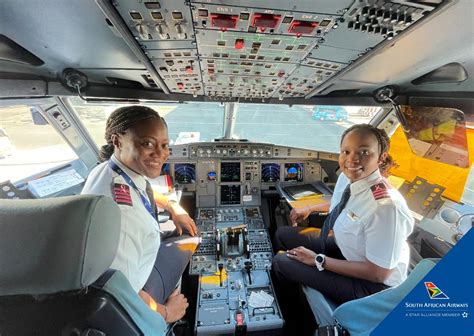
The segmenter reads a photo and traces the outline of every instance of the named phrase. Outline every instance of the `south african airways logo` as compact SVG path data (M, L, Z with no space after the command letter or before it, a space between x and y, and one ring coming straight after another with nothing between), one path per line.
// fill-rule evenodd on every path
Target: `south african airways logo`
M425 288L427 289L430 299L449 299L449 297L440 289L432 282L425 282Z

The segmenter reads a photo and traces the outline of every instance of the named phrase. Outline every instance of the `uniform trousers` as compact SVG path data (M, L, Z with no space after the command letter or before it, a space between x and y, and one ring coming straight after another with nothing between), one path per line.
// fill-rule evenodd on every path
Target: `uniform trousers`
M305 247L317 253L321 253L321 241L319 235L321 230L313 228L289 227L281 227L276 231L274 242L276 248L281 251L275 255L272 266L274 274L279 284L280 290L288 289L287 293L291 292L290 287L296 284L306 285L319 291L326 297L339 304L373 294L389 287L384 284L342 275L326 270L320 271L314 266L309 266L298 261L290 259L284 251L301 246ZM326 249L325 254L330 257L346 260L345 259L335 241L333 236L329 236L326 242Z
M153 269L143 289L146 292L159 304L164 304L170 295L176 288L179 284L182 275L197 246L199 241L198 237L194 237L184 234L179 236L176 230L164 231L161 236L161 243Z

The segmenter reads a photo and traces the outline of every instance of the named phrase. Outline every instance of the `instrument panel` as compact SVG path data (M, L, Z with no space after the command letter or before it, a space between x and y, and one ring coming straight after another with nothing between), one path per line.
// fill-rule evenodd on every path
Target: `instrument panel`
M163 173L167 172L175 184L185 191L196 192L196 207L243 206L261 206L261 192L267 190L274 190L279 182L294 183L304 183L322 181L328 176L321 166L319 155L324 156L324 160L335 160L336 156L327 158L324 153L281 146L275 146L268 144L231 142L214 143L197 143L185 145L172 146L170 158L163 169Z

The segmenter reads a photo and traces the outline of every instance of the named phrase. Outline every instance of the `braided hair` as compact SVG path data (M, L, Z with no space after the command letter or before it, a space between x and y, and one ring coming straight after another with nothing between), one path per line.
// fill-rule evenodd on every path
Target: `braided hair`
M163 118L153 109L145 106L139 106L135 105L133 106L129 106L121 107L113 111L108 118L106 123L105 136L106 144L101 147L99 155L102 162L108 160L114 152L114 146L112 142L112 135L119 133L122 134L137 123L144 120L151 119L159 119L167 126Z
M380 171L383 176L387 175L389 170L393 167L398 167L398 164L394 160L391 155L388 154L390 147L390 139L385 131L386 130L379 129L369 124L357 124L350 127L343 132L341 139L341 144L346 135L351 132L354 131L362 133L369 133L373 134L376 138L379 145L380 155L381 155L387 151L387 156L380 162L379 167Z

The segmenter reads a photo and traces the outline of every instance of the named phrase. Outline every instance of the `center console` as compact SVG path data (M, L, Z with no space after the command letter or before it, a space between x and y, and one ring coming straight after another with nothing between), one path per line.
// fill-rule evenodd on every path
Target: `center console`
M198 300L197 305L195 330L197 335L243 334L265 330L269 332L283 327L283 318L277 302L270 276L271 261L273 256L271 242L258 207L222 207L212 208L197 208L196 222L201 233L201 244L193 256L190 265L190 274L199 276Z

